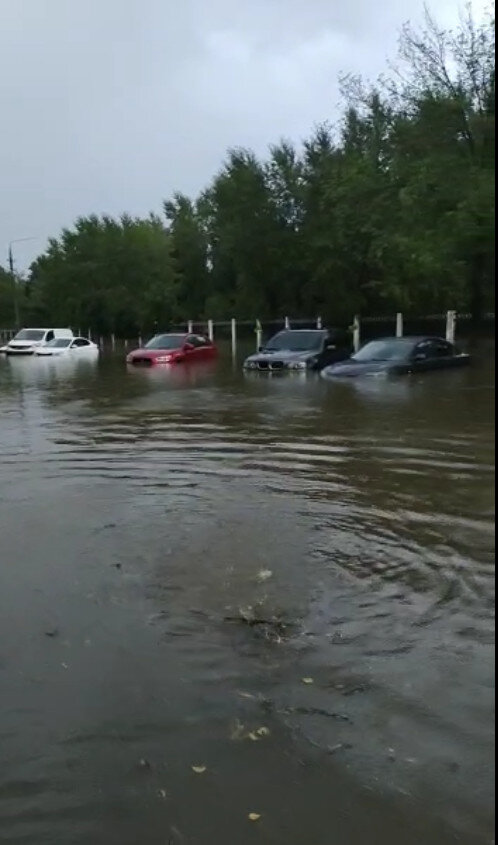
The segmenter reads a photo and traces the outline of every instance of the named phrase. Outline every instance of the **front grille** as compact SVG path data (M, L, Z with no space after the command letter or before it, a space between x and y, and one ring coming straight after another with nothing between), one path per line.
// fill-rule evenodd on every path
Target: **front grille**
M274 361L258 361L258 368L261 370L282 370L284 367L284 362L276 360Z
M144 357L142 358L133 358L131 362L133 365L140 366L146 366L144 367L152 366L153 361L149 358Z

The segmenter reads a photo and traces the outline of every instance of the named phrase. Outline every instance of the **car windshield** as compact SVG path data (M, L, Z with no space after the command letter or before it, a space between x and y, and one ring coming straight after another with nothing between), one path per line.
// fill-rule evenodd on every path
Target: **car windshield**
M353 356L353 360L365 363L378 361L405 360L413 346L413 342L407 339L393 338L391 339L372 341L367 344Z
M289 351L298 352L313 351L319 349L323 341L323 335L315 331L283 331L274 336L264 347L265 351Z
M15 336L14 340L18 340L39 341L43 339L45 335L45 330L41 329L22 329Z
M157 349L172 350L180 348L185 344L185 337L182 335L175 335L165 334L163 335L158 335L152 338L145 346L146 349Z
M71 338L56 338L46 344L47 347L54 348L63 348L68 347L71 343Z

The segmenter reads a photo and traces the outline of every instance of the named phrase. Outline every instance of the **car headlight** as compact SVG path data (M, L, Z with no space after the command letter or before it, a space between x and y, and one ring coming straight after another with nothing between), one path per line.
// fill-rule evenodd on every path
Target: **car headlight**
M298 370L303 370L307 368L308 364L306 361L297 361L295 362L291 362L289 365L289 369Z
M171 361L172 360L172 356L170 355L166 355L168 356L160 356L156 358L156 361L159 363L167 363Z
M254 361L246 360L244 363L244 368L247 369L256 369L257 367L257 363Z

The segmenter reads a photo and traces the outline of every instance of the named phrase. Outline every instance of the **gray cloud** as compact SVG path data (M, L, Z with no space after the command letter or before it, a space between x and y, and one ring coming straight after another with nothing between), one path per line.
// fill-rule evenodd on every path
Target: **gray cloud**
M338 4L337 0L259 0L236 4L227 0L187 0L182 4L161 0L0 0L0 264L11 239L37 235L38 241L16 245L17 265L23 270L34 255L43 249L46 239L79 215L95 212L144 214L160 208L161 200L177 189L193 194L203 187L220 165L228 146L243 145L263 154L268 144L283 136L300 141L315 123L338 116L338 72L348 70L374 77L385 68L386 58L394 54L398 30L405 19L422 14L409 0L386 0L383 5L361 0ZM436 0L432 8L443 25L454 24L459 16L453 0ZM478 15L486 3L481 0L475 6Z

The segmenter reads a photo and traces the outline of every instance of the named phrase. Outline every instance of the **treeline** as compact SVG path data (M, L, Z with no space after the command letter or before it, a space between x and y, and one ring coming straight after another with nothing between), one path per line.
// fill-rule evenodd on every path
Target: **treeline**
M179 193L164 203L164 217L110 219L96 216L82 219L50 242L46 253L35 261L22 292L24 321L90 327L100 332L130 333L189 318L276 318L286 314L349 321L354 313L435 313L450 308L472 313L477 319L494 307L494 148L495 92L494 19L476 25L470 11L456 32L442 32L428 14L422 32L406 26L401 33L399 62L387 78L372 86L352 77L343 79L344 113L338 126L319 126L299 149L284 140L272 148L263 162L247 149L232 150L210 185L195 201ZM5 286L10 281L0 278L0 323L9 321Z

